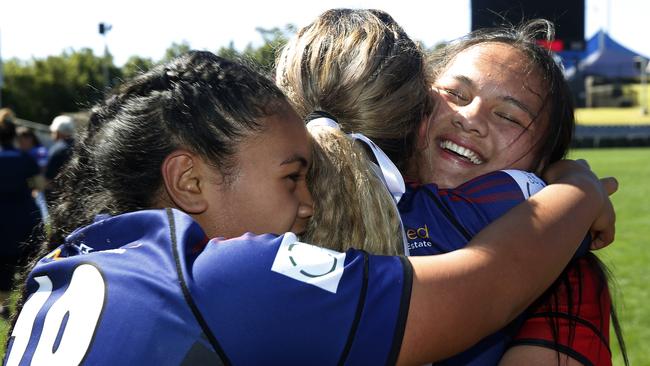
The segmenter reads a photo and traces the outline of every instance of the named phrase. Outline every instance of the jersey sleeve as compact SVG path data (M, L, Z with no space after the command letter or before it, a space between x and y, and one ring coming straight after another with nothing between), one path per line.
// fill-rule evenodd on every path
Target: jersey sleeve
M433 183L409 189L399 207L401 216L404 223L410 255L427 255L445 253L464 247L478 232L512 208L543 188L544 182L533 174L521 171L510 170L492 172L469 181L454 189L440 189Z
M323 364L391 364L395 362L402 339L411 291L411 264L403 257L372 256L360 251L351 250L341 253L300 242L294 234L288 233L282 236L248 234L236 239L210 241L199 255L194 257L189 253L182 255L181 262L186 263L182 272L190 299L209 339L222 358L233 364L260 364L269 363L286 365Z
M611 299L607 287L599 277L594 266L597 265L586 258L581 258L573 261L567 271L568 282L556 287L552 295L547 297L545 301L532 307L526 315L523 325L510 346L529 345L549 348L565 354L586 365L612 365L611 352L609 346L609 319L611 304ZM573 301L569 304L569 296ZM571 288L567 292L567 285Z

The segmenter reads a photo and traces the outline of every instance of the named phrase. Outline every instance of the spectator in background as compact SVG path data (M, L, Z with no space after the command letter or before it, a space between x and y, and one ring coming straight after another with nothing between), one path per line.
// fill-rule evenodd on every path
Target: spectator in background
M35 160L39 167L41 175L45 172L45 170L49 156L47 147L43 146L32 128L20 126L16 128L17 139L16 137L17 147L28 154ZM33 190L32 194L41 213L43 222L46 222L48 217L47 206L43 190Z
M6 108L0 110L0 234L0 306L0 313L5 317L7 312L5 307L13 282L14 274L17 266L25 264L27 258L33 252L20 244L26 242L34 229L40 221L40 214L32 196L32 189L42 189L44 184L38 165L28 154L15 148L14 143L16 135L13 112Z
M50 126L51 135L54 142L50 149L48 159L45 170L45 177L47 181L45 192L45 198L49 206L56 199L56 193L55 178L63 166L67 162L71 155L74 141L73 138L75 126L73 118L65 115L61 115L54 118Z
M18 126L16 130L17 137L16 141L19 149L29 154L37 163L43 172L48 162L48 151L47 147L43 146L38 138L32 129L24 126Z

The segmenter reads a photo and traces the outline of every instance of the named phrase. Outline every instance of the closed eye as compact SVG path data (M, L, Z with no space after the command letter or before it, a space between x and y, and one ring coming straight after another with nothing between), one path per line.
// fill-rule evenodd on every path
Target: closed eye
M298 180L302 179L302 174L298 173L295 173L288 175L285 177L295 182L300 181Z
M504 120L515 124L521 127L526 128L526 126L517 118L507 113L497 112L496 115Z
M441 88L443 89L439 89L442 91L443 95L445 95L450 99L454 99L457 104L467 103L468 99L462 92L456 89L445 88Z

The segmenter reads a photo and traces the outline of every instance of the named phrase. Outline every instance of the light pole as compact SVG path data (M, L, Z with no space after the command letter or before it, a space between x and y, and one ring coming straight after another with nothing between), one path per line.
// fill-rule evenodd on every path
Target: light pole
M634 60L639 66L640 74L641 90L639 103L641 110L642 115L648 115L648 102L647 83L648 85L647 74L648 61L645 57L639 56L635 56Z
M1 44L0 47L0 107L2 107L2 89L4 84L3 71L3 63L1 53ZM1 40L1 35L0 38Z
M106 34L112 29L112 25L105 23L101 22L99 25L99 32L104 38L104 50L103 75L107 85L109 88L111 83L110 80L108 60L108 48Z

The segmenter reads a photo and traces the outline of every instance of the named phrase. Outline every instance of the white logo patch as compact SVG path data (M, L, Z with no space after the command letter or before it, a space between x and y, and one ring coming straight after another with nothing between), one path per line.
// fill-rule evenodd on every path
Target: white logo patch
M503 172L507 173L513 178L520 187L520 188L526 200L536 193L547 185L538 177L533 173L517 170L503 170Z
M292 233L286 233L276 255L271 270L302 282L310 284L321 288L332 293L336 293L340 281L343 274L345 257L347 254L323 248L310 244L299 242L297 237Z

